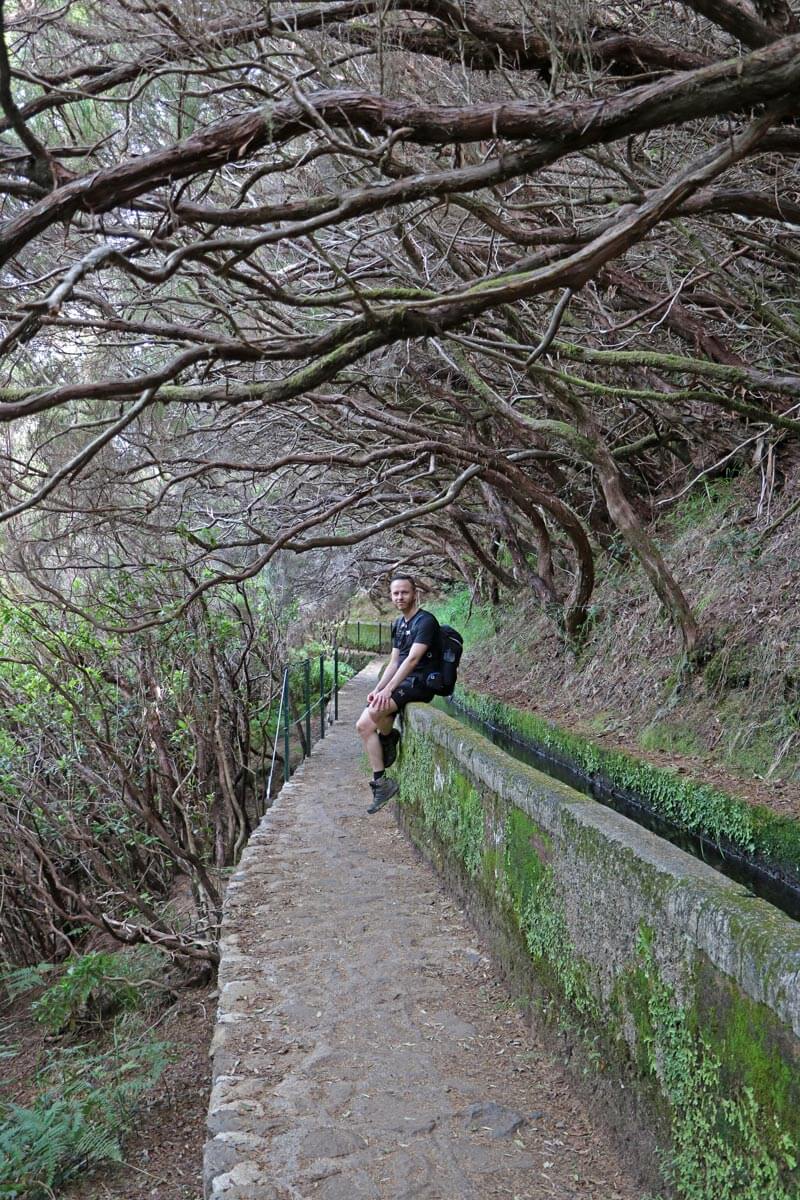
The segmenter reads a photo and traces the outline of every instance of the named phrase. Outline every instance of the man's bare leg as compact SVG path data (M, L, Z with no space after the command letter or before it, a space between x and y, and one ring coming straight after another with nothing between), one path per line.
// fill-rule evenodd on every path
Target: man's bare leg
M356 727L364 745L373 773L382 772L384 768L383 750L379 735L387 736L391 731L398 708L392 702L392 708L379 710L368 707L363 711L357 722Z
M370 784L373 794L373 800L367 811L370 815L378 812L400 789L396 781L385 776L384 754L380 736L385 736L391 732L397 707L391 700L391 707L382 707L378 709L368 706L361 715L356 726L358 732L362 739L374 775Z

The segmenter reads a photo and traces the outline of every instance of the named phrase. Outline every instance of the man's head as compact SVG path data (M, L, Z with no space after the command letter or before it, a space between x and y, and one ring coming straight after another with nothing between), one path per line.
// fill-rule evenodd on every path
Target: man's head
M390 587L390 594L391 600L395 607L405 616L413 613L417 606L417 591L414 579L410 575L399 573L392 576Z

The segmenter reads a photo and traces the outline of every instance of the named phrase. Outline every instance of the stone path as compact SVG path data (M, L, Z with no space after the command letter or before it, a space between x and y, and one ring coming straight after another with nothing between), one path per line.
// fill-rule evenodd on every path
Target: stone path
M561 1065L547 1054L519 1015L461 911L398 831L390 807L370 818L365 812L370 796L353 725L373 676L367 670L348 685L340 700L341 721L284 789L250 844L228 890L220 982L220 1020L214 1041L214 1086L205 1161L206 1195L227 1200L550 1200L639 1200L640 1193L614 1147L574 1094Z

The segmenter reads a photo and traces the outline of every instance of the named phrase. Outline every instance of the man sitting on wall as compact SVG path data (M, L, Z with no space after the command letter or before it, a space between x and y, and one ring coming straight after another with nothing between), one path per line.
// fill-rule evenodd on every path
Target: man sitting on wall
M390 588L391 601L401 614L392 624L392 653L375 689L367 696L367 705L355 726L362 739L373 773L371 784L374 799L367 811L371 814L381 809L398 790L397 782L384 776L385 769L395 760L399 734L393 727L395 717L409 702L429 702L435 694L426 684L426 676L438 667L440 635L438 622L432 614L419 607L416 584L411 576L398 573L392 577Z

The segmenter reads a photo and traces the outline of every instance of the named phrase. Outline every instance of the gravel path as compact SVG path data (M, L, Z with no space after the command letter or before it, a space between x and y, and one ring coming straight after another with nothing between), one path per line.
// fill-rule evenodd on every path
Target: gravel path
M221 980L221 1022L215 1036L215 1086L209 1122L213 1139L206 1149L206 1194L231 1200L390 1200L546 1200L638 1200L639 1192L610 1140L571 1089L568 1077L522 1020L461 911L396 828L390 806L371 818L365 814L370 797L353 726L372 678L367 670L342 691L339 723L285 789L252 840L229 889Z

